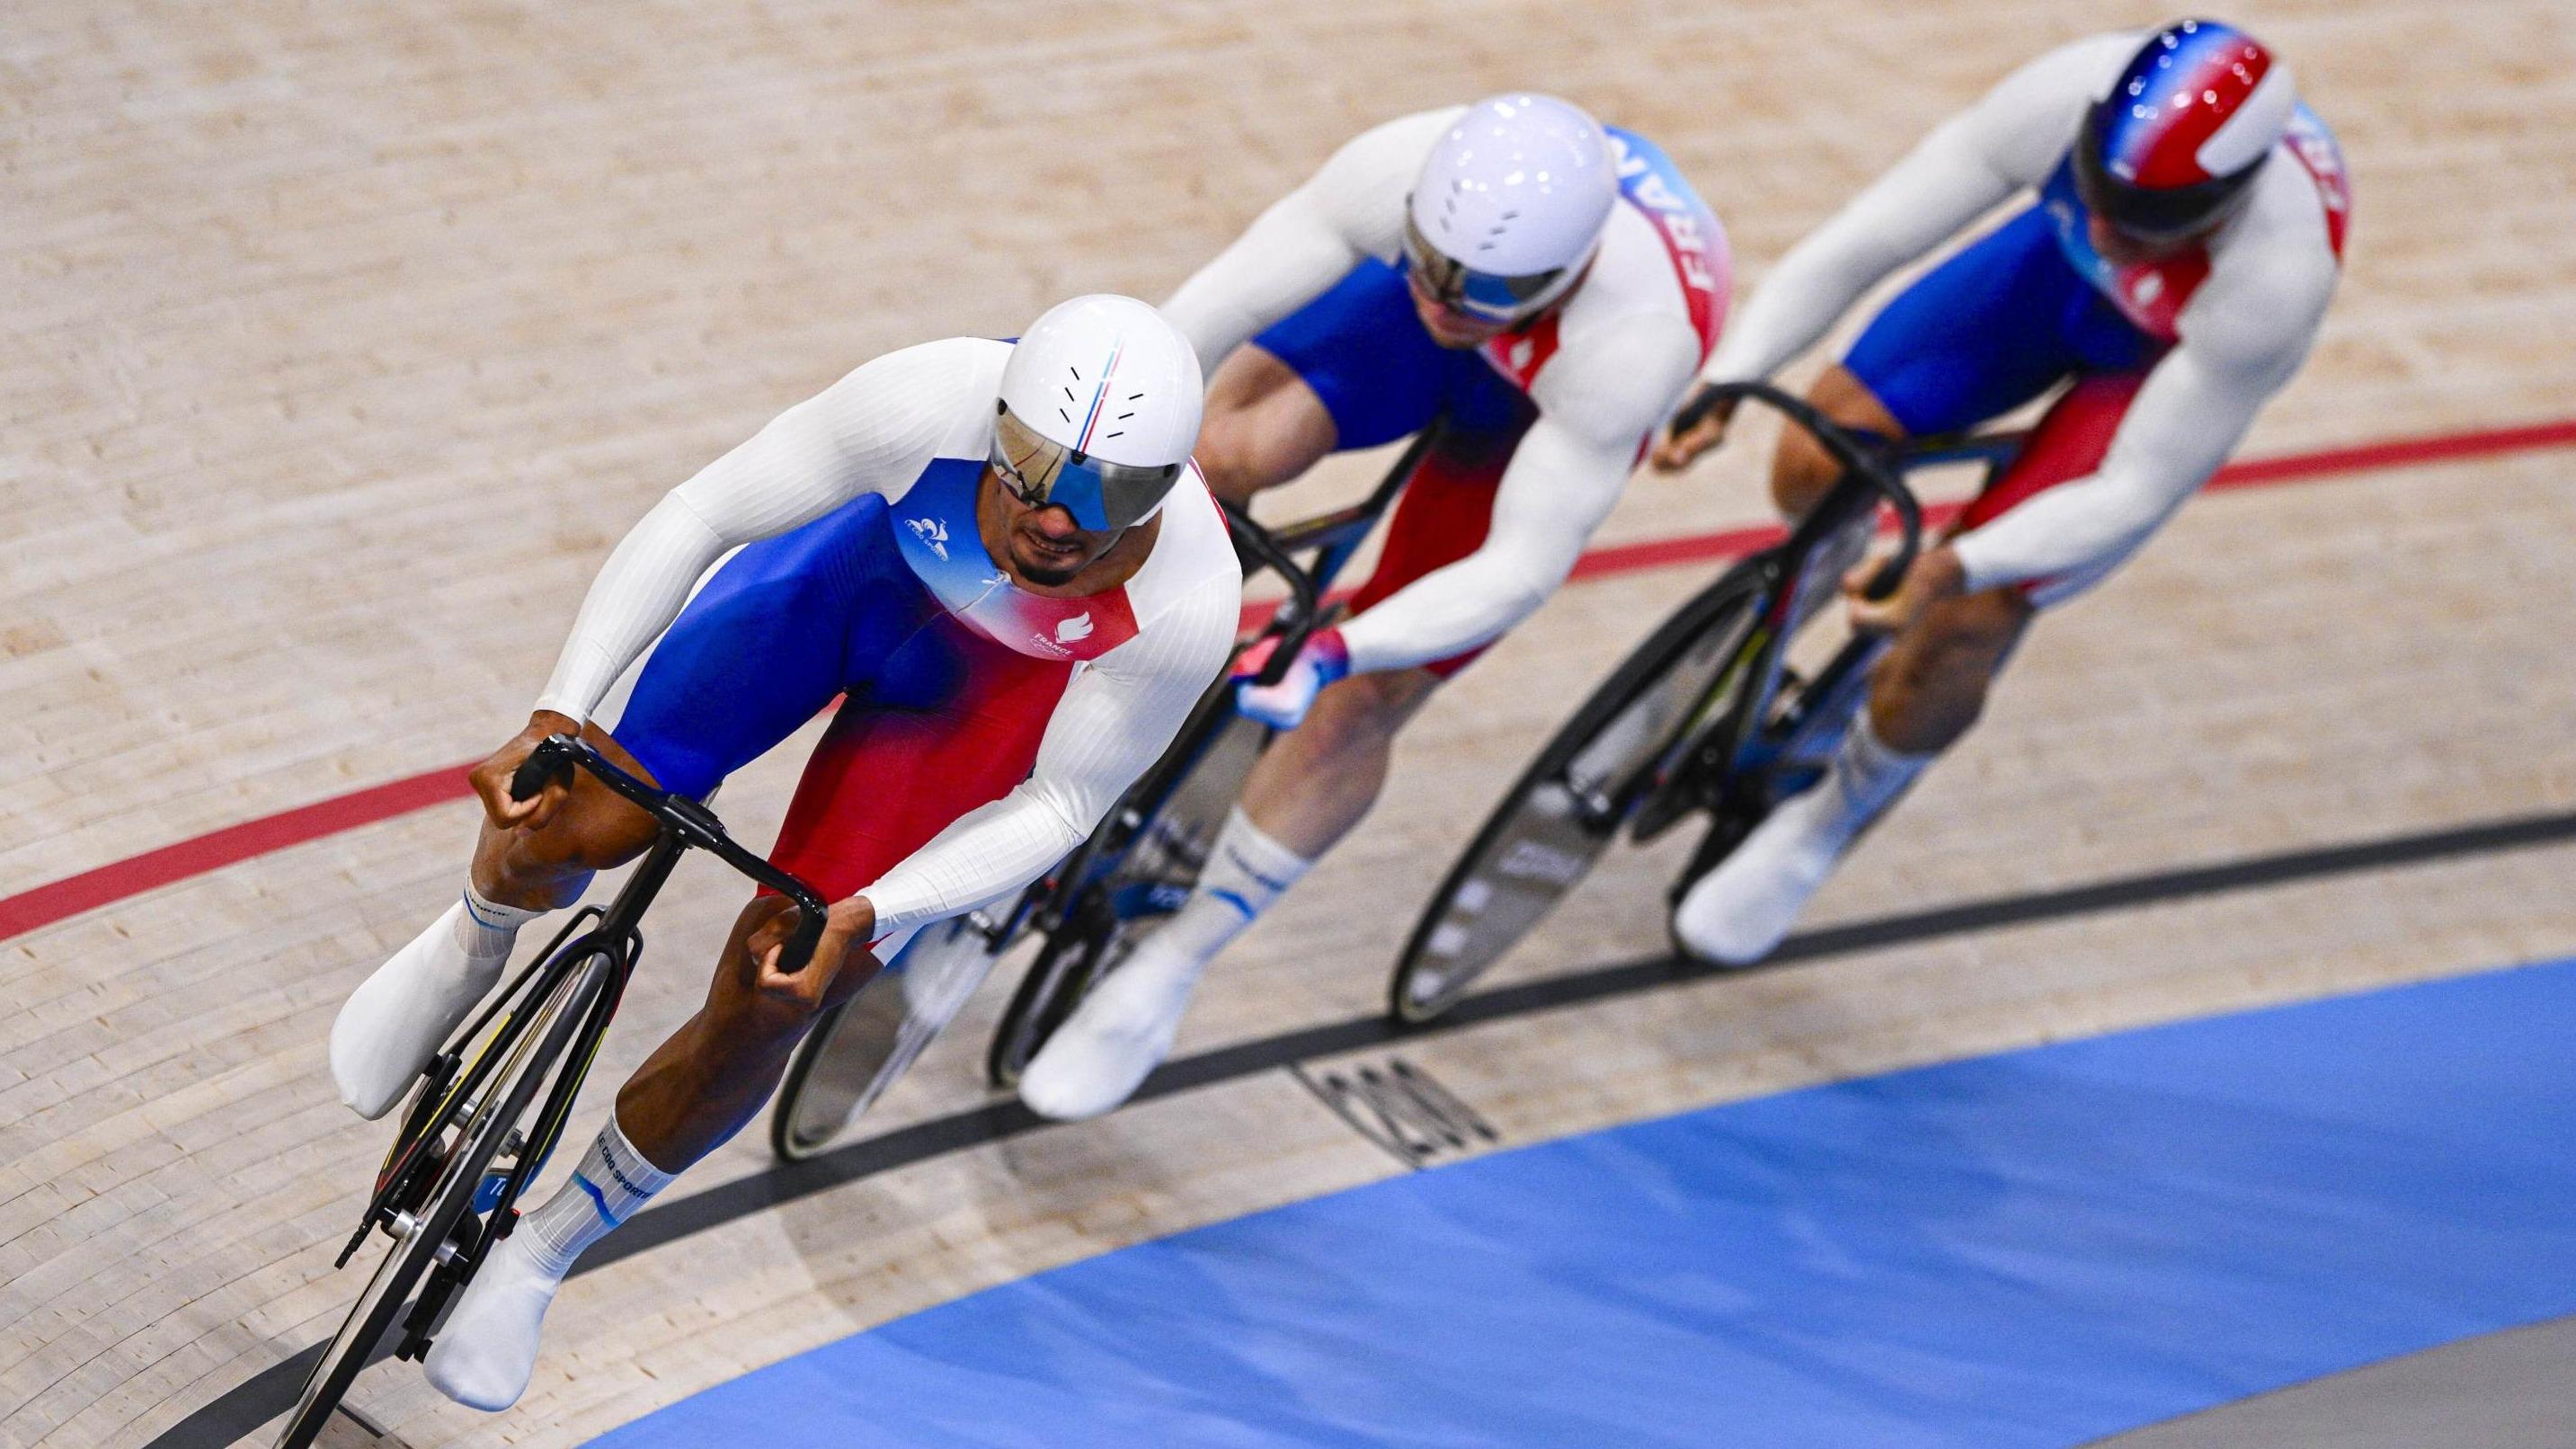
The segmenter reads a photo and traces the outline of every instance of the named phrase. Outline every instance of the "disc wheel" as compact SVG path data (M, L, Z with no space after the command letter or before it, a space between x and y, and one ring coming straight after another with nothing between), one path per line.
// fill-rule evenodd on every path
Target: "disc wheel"
M1731 709L1743 680L1725 677L1755 627L1764 595L1762 573L1742 564L1680 609L1605 680L1546 745L1479 831L1426 907L1404 949L1390 982L1389 1009L1397 1023L1416 1026L1438 1017L1587 875L1640 800L1660 785L1694 740Z
M968 1000L1009 945L997 950L987 929L967 916L924 927L895 963L818 1021L792 1057L771 1121L770 1145L781 1160L801 1161L823 1151L897 1081Z
M432 1132L456 1131L416 1211L379 1224L392 1242L352 1309L307 1378L276 1442L280 1449L306 1449L318 1435L360 1371L371 1362L421 1280L444 1254L451 1258L471 1245L474 1224L470 1213L485 1172L518 1122L532 1107L551 1067L564 1058L611 966L605 954L594 953L561 978L525 1031L494 1037L485 1049L507 1051L500 1068L485 1080L483 1094L459 1123L456 1119L466 1104L451 1101L432 1116Z

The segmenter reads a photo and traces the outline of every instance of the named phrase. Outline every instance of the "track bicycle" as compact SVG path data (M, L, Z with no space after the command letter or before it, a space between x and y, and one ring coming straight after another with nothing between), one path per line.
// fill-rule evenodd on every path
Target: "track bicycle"
M1581 881L1617 839L1646 846L1688 820L1705 817L1708 827L1671 897L1717 866L1779 802L1814 784L1839 747L1888 640L1856 633L1810 676L1790 666L1791 644L1822 617L1851 555L1843 545L1864 541L1883 506L1895 515L1899 545L1868 580L1868 596L1882 599L1897 586L1921 546L1922 511L1904 475L1937 465L1983 464L1988 483L2019 453L2023 434L1991 433L1889 442L1838 426L1805 401L1764 383L1708 388L1676 422L1683 427L1729 399L1755 400L1809 433L1842 468L1841 478L1779 544L1743 559L1673 613L1615 668L1546 744L1481 827L1424 910L1400 955L1389 985L1389 1015L1400 1026L1419 1026L1441 1015Z
M1274 732L1234 711L1235 681L1230 672L1210 686L1167 749L1065 861L1011 901L926 926L886 970L818 1024L794 1054L770 1122L776 1155L794 1162L817 1154L869 1108L955 1016L1001 958L1033 940L1036 948L986 1051L991 1084L1005 1090L1089 991L1149 931L1184 902L1249 773ZM1229 504L1224 507L1247 576L1270 571L1287 585L1290 597L1238 645L1238 653L1271 636L1280 641L1256 681L1271 684L1289 667L1308 635L1335 615L1327 592L1438 438L1437 423L1416 435L1365 500L1270 530Z
M660 826L654 842L608 906L580 909L541 953L467 1023L423 1072L361 1219L334 1266L344 1266L379 1233L391 1241L359 1298L306 1380L277 1442L281 1449L310 1446L361 1370L389 1347L394 1358L425 1356L448 1304L518 1221L516 1203L558 1144L580 1088L643 949L640 920L686 851L698 848L795 903L800 917L781 955L781 969L793 973L809 961L826 921L827 907L815 891L734 841L704 804L656 788L613 764L585 741L559 734L540 743L512 777L512 796L522 800L582 769L649 814Z

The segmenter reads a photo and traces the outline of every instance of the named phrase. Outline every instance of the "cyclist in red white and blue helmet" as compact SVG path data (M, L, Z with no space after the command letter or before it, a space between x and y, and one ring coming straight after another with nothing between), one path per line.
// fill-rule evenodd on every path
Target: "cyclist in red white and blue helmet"
M1395 735L1437 689L1562 585L1712 346L1732 295L1729 249L1717 219L1670 158L1651 142L1551 95L1515 91L1388 120L1354 137L1176 290L1162 309L1197 348L1210 384L1199 458L1217 495L1239 501L1295 480L1330 453L1377 447L1438 425L1392 514L1375 569L1343 618L1313 634L1274 684L1239 683L1237 709L1284 733L1262 756L1187 902L1132 950L1052 1037L1019 1082L1023 1102L1051 1119L1090 1117L1125 1100L1169 1050L1200 973L1366 814L1388 774ZM1237 663L1247 673L1267 657L1255 650Z
M1840 423L1894 438L1959 432L2051 396L2020 457L1965 509L1948 540L1922 554L1891 599L1867 602L1846 579L1855 624L1894 636L1866 704L1824 780L1784 804L1682 897L1672 925L1685 950L1735 965L1769 954L1860 831L1979 717L1991 682L2038 611L2088 589L2118 567L2228 458L2261 408L2305 360L2338 277L2351 194L2333 136L2299 100L2290 69L2262 43L2226 23L2195 20L2080 40L2031 62L1948 122L1783 258L1743 310L1701 373L1705 383L1762 379L1814 343L1877 281L1936 248L2020 191L2033 201L1916 280L1885 307L1808 395ZM1835 466L1809 439L1793 434L1774 459L1774 501L1795 517L1834 482ZM1678 469L1720 439L1725 409L1686 405L1656 451L1659 466Z
M2093 216L2119 235L2150 246L2196 236L2216 226L2250 195L2250 186L2287 130L2297 106L2293 77L2263 45L2229 25L2193 20L2156 33L2087 112L2070 158L2077 195Z

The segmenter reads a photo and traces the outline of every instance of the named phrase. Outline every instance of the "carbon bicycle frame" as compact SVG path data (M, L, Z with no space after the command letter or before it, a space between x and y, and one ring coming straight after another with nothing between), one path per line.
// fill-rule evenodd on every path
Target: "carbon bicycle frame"
M1785 654L1805 591L1840 583L1808 578L1809 563L1827 539L1873 513L1879 502L1905 500L1898 508L1904 543L1873 579L1867 592L1875 599L1892 592L1920 547L1920 511L1901 475L1920 468L1984 462L1989 480L2017 455L2026 435L2016 433L1953 435L1886 444L1792 413L1792 417L1846 463L1844 474L1783 542L1745 562L1763 574L1757 625L1710 686L1709 699L1728 693L1737 679L1750 675L1754 687L1734 691L1731 709L1712 729L1702 708L1692 712L1641 777L1614 795L1633 799L1649 781L1655 797L1665 797L1679 781L1700 798L1669 802L1721 808L1729 802L1717 796L1768 786L1786 769L1810 762L1847 723L1872 666L1891 643L1884 635L1855 634L1776 717L1774 711L1786 672ZM1638 835L1647 839L1684 813L1672 810L1666 818L1650 818Z

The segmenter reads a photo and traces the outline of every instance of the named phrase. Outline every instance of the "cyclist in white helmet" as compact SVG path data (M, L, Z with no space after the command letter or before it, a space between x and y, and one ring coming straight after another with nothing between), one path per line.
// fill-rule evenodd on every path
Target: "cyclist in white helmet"
M1809 397L1843 424L1891 438L1960 432L2053 393L2017 460L1965 509L1950 539L1923 552L1890 600L1853 599L1855 623L1894 636L1863 710L1823 782L1782 805L1682 898L1672 924L1683 949L1717 963L1746 964L1770 954L1857 835L1978 718L1993 680L2034 616L2106 579L2227 460L2266 401L2298 371L2337 283L2352 197L2338 147L2322 121L2299 102L2289 67L2242 30L2203 19L2084 38L2035 59L1946 123L1781 260L1706 370L1711 383L1764 377L1815 342L1874 284L2022 192L2032 199L1891 299ZM1836 480L1820 448L1795 442L1776 456L1772 492L1785 513L1802 513ZM1727 419L1715 411L1659 448L1658 465L1677 468L1720 440Z
M1393 736L1441 682L1541 604L1562 583L1717 336L1730 294L1730 255L1718 222L1658 148L1551 96L1515 94L1394 120L1356 137L1178 290L1163 309L1195 344L1212 377L1200 457L1218 494L1238 501L1299 476L1328 452L1377 446L1441 421L1437 444L1408 484L1391 522L1382 559L1342 626L1316 633L1279 685L1241 690L1242 710L1290 732L1263 756L1191 899L1093 992L1023 1073L1022 1099L1051 1118L1088 1117L1121 1103L1166 1053L1201 969L1367 813L1383 782Z
M509 776L545 736L579 732L628 771L699 798L841 697L844 701L801 780L771 859L833 902L820 947L798 975L776 971L792 919L779 897L755 898L734 924L706 1004L631 1077L571 1180L490 1255L426 1358L428 1378L450 1398L488 1411L514 1403L533 1371L543 1313L577 1255L742 1125L771 1093L794 1046L818 1013L847 998L922 925L1018 891L1074 847L1169 741L1225 662L1239 617L1241 576L1223 518L1188 457L1202 414L1202 374L1191 345L1150 306L1123 297L1089 295L1051 309L1015 344L972 337L927 343L868 362L674 489L618 546L596 580L528 726L472 773L487 815L461 900L362 984L334 1022L329 1059L345 1101L368 1118L387 1111L501 975L518 928L579 897L593 872L625 863L651 843L651 819L585 775L522 803L507 797ZM624 676L625 704L602 711Z

